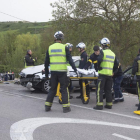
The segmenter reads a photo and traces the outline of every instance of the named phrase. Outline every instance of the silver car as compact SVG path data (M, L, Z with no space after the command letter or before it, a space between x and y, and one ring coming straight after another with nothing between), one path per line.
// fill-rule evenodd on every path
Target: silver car
M20 77L20 81L21 85L28 88L28 89L32 88L37 89L41 89L43 92L48 93L48 92L50 88L49 84L49 80L46 80L45 78L45 74L42 74L42 70L44 70L44 64L36 66L26 68L24 69L19 73ZM78 56L74 56L72 57L74 64L75 62L75 66L78 68L80 61L80 57ZM79 80L73 79L72 82L73 87L79 88ZM68 66L68 70L71 77L74 75L74 72L71 66ZM90 87L95 87L95 83L94 82L95 81L91 82ZM92 74L86 76L90 77L95 77L95 73ZM91 65L90 70L94 70L94 65ZM51 77L50 73L49 76Z

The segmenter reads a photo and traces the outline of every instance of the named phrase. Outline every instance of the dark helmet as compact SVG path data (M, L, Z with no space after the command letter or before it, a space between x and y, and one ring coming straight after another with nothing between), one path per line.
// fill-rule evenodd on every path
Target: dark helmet
M63 40L64 38L64 33L63 35L62 31L58 31L54 34L54 38L57 40Z

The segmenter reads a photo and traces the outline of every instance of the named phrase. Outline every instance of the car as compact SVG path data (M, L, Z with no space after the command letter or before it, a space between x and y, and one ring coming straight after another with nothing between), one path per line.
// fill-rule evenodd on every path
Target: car
M136 91L137 85L136 81L136 77L135 75L133 79L132 76L132 67L130 67L126 69L123 73L123 79L121 83L121 86L122 90L133 94L137 94Z
M38 90L39 89L40 91L40 88L43 92L48 93L48 92L50 88L50 81L45 79L45 74L42 74L42 70L44 70L44 64L36 66L26 68L24 69L19 73L20 77L20 81L21 85L28 88L28 89L33 88ZM75 66L78 68L80 61L80 56L74 56L72 57L74 64L75 62ZM73 67L69 66L67 67L69 72L68 72L70 76L73 76L75 73L72 68ZM79 87L79 80L72 80L72 85L75 87ZM94 73L87 76L95 77L93 76L95 76L95 72L94 65L91 65L90 69L88 70L90 71L94 71ZM90 87L95 87L95 84L93 80L90 85ZM51 74L49 74L49 77L51 77ZM96 74L97 76L97 73Z

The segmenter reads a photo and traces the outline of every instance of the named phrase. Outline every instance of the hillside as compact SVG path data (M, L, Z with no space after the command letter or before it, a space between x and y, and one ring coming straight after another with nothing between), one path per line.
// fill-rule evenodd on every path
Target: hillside
M33 22L27 23L25 23L20 21L18 22L0 22L0 32L11 30L18 30L20 34L21 33L25 33L30 32L32 34L37 34L39 33L44 29L48 27L50 27L52 22L37 22L31 23Z

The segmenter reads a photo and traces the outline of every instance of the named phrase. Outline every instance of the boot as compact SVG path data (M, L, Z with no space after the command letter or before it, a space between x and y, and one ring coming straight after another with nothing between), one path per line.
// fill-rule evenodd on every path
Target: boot
M98 110L103 110L103 106L99 106L95 105L97 106L93 107L93 109Z
M113 103L113 104L117 104L119 101L118 100L114 100Z
M69 99L72 99L74 97L71 95L70 94Z
M47 112L51 110L51 106L49 106L45 105L45 111Z
M112 109L112 106L107 105L103 106L108 109Z
M71 111L71 108L69 107L63 107L63 113L67 113Z

